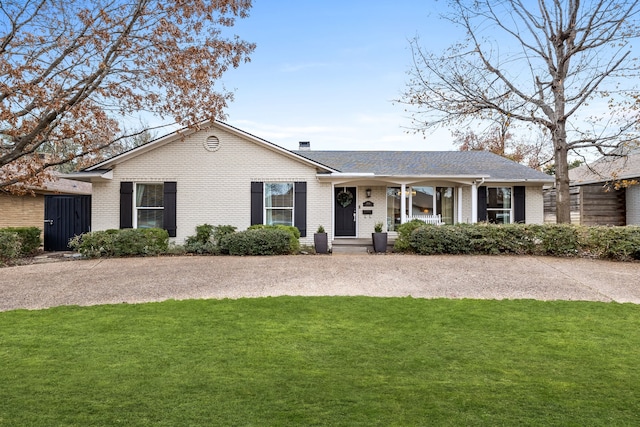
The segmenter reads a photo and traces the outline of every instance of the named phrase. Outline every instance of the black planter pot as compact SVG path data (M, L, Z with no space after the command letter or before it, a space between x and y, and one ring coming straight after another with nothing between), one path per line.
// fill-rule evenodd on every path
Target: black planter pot
M387 251L387 233L385 232L381 232L379 233L372 233L372 237L374 250L377 253L383 253Z
M316 253L321 254L327 254L328 252L328 240L327 233L315 233L314 236L314 245Z

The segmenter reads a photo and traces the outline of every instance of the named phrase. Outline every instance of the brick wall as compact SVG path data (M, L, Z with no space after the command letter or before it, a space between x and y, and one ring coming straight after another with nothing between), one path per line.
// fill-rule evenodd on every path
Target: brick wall
M359 186L357 194L357 229L358 237L363 238L370 238L374 230L375 225L378 221L383 223L383 232L387 230L387 214L386 207L387 203L386 196L387 186ZM370 201L374 203L374 207L363 207L362 204L366 201ZM362 210L372 210L372 215L364 215ZM366 189L371 189L371 198L366 197ZM328 208L331 209L330 205Z
M0 228L11 227L15 227L34 226L43 229L44 213L44 196L38 194L34 196L29 195L21 196L17 196L5 194L0 194Z
M281 181L286 182L307 181L307 238L300 239L302 244L313 244L313 234L319 225L323 225L327 232L332 236L332 187L330 183L321 183L317 181L315 167L267 148L261 144L244 139L222 128L212 127L154 149L140 156L132 158L116 166L113 170L113 180L106 183L94 183L93 188L92 217L92 230L101 230L119 227L119 189L121 181L148 182L177 181L177 233L175 241L181 244L187 236L195 234L195 227L205 223L216 225L232 225L242 231L250 226L250 182L255 181ZM203 147L208 136L216 136L219 141L219 150L211 152Z
M525 192L525 220L527 224L544 224L544 210L543 191L542 187L526 187Z

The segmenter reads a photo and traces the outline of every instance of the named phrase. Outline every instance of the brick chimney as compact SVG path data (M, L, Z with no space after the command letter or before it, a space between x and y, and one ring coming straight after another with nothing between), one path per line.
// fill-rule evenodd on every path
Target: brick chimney
M299 144L299 150L302 151L309 151L310 149L310 142L308 141L300 141Z

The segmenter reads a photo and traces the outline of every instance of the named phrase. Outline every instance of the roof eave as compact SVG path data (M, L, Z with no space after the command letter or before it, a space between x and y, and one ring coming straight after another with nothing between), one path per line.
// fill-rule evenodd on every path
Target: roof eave
M63 178L86 182L104 182L109 181L113 179L113 171L101 169L102 170L87 171L83 171L65 174L58 175Z
M640 180L640 176L636 173L637 174L622 175L616 178L610 177L606 178L602 177L595 179L577 180L575 179L570 181L570 185L575 186L587 185L594 184L603 184L611 182L619 181L624 180Z
M505 182L520 183L543 184L554 183L553 176L547 179L533 178L519 178L513 179L497 178L493 178L489 175L483 174L474 175L466 174L460 175L438 174L395 175L391 174L382 174L378 175L374 173L347 173L339 172L328 174L318 174L317 177L319 181L329 181L351 179L353 180L367 178L375 180L382 180L395 181L410 180L414 181L419 180L434 180L467 181L471 184L473 181L492 182Z
M552 183L556 182L554 178L547 179L529 178L510 179L496 178L485 179L485 182L501 182L524 183L528 183L543 184Z

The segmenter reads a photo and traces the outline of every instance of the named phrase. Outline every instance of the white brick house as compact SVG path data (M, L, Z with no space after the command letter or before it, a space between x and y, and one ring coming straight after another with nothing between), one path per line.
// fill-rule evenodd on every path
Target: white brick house
M243 230L255 223L296 225L301 231L301 244L313 244L313 232L322 224L332 238L369 237L376 222L383 222L387 231L393 232L398 225L416 217L428 219L438 218L445 223L485 221L543 223L542 185L552 182L551 177L490 153L482 152L402 152L314 151L305 146L299 151L290 151L224 123L216 122L203 125L200 129L175 132L88 168L73 177L93 182L92 230L160 226L168 230L177 243L182 243L187 236L195 234L195 227L202 224L231 225Z

